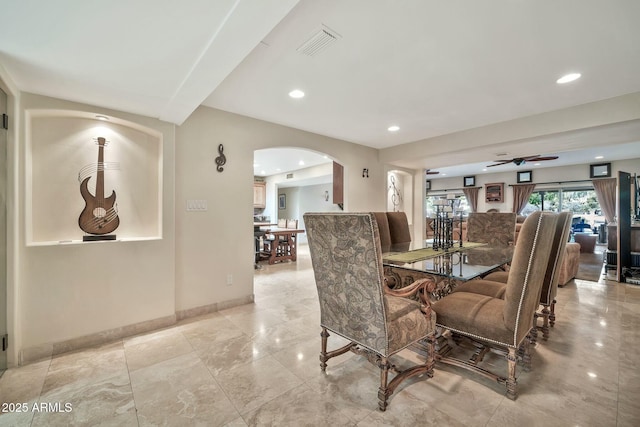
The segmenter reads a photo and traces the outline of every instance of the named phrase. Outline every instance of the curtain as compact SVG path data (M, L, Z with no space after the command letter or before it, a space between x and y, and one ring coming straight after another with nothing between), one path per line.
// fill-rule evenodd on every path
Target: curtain
M471 212L477 212L478 200L479 193L480 187L466 187L468 188L463 188L463 193L464 193L467 200L468 204L471 209Z
M512 212L515 212L516 214L520 214L527 204L530 197L535 187L535 184L522 184L520 185L513 185L513 205Z
M605 178L603 179L596 179L592 180L598 201L608 223L612 223L615 222L616 210L616 198L617 178Z

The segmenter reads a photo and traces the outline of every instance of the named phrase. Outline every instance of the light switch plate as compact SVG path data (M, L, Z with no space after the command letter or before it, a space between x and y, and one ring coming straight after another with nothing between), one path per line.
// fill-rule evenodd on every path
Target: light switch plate
M196 199L186 200L186 210L189 211L206 211L208 210L207 201L208 200Z

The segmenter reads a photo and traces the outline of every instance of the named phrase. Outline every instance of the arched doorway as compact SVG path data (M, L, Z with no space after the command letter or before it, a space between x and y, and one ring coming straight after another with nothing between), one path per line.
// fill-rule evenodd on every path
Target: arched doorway
M304 221L303 216L305 212L323 212L340 211L341 207L334 203L334 160L328 155L311 150L294 147L277 147L254 151L254 235L256 239L256 252L260 251L263 247L259 240L262 236L261 231L268 227L266 224L277 224L279 219L292 220L297 221L299 229L304 229ZM264 191L264 203L257 203L256 195L257 191ZM306 236L303 232L299 237L298 243L306 245ZM260 223L265 225L261 228L255 225Z

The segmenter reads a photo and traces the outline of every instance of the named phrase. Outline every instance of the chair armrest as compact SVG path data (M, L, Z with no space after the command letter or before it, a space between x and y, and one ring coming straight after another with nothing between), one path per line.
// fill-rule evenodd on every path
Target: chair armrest
M398 289L390 289L385 281L383 289L385 294L393 296L407 298L416 296L421 304L421 310L425 315L430 316L431 314L431 304L428 295L436 289L436 284L434 280L430 278L423 278L417 280L405 287Z

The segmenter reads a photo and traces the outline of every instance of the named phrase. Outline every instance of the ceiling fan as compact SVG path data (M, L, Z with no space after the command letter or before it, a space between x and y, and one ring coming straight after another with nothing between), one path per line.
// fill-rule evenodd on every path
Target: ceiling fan
M426 174L428 175L432 175L439 174L439 171L435 171L430 169L426 169Z
M558 159L558 156L548 156L532 155L534 156L521 157L511 158L513 159L494 160L498 163L486 166L489 167L498 166L510 163L514 163L515 165L519 166L527 162L536 161L542 161L553 160Z

